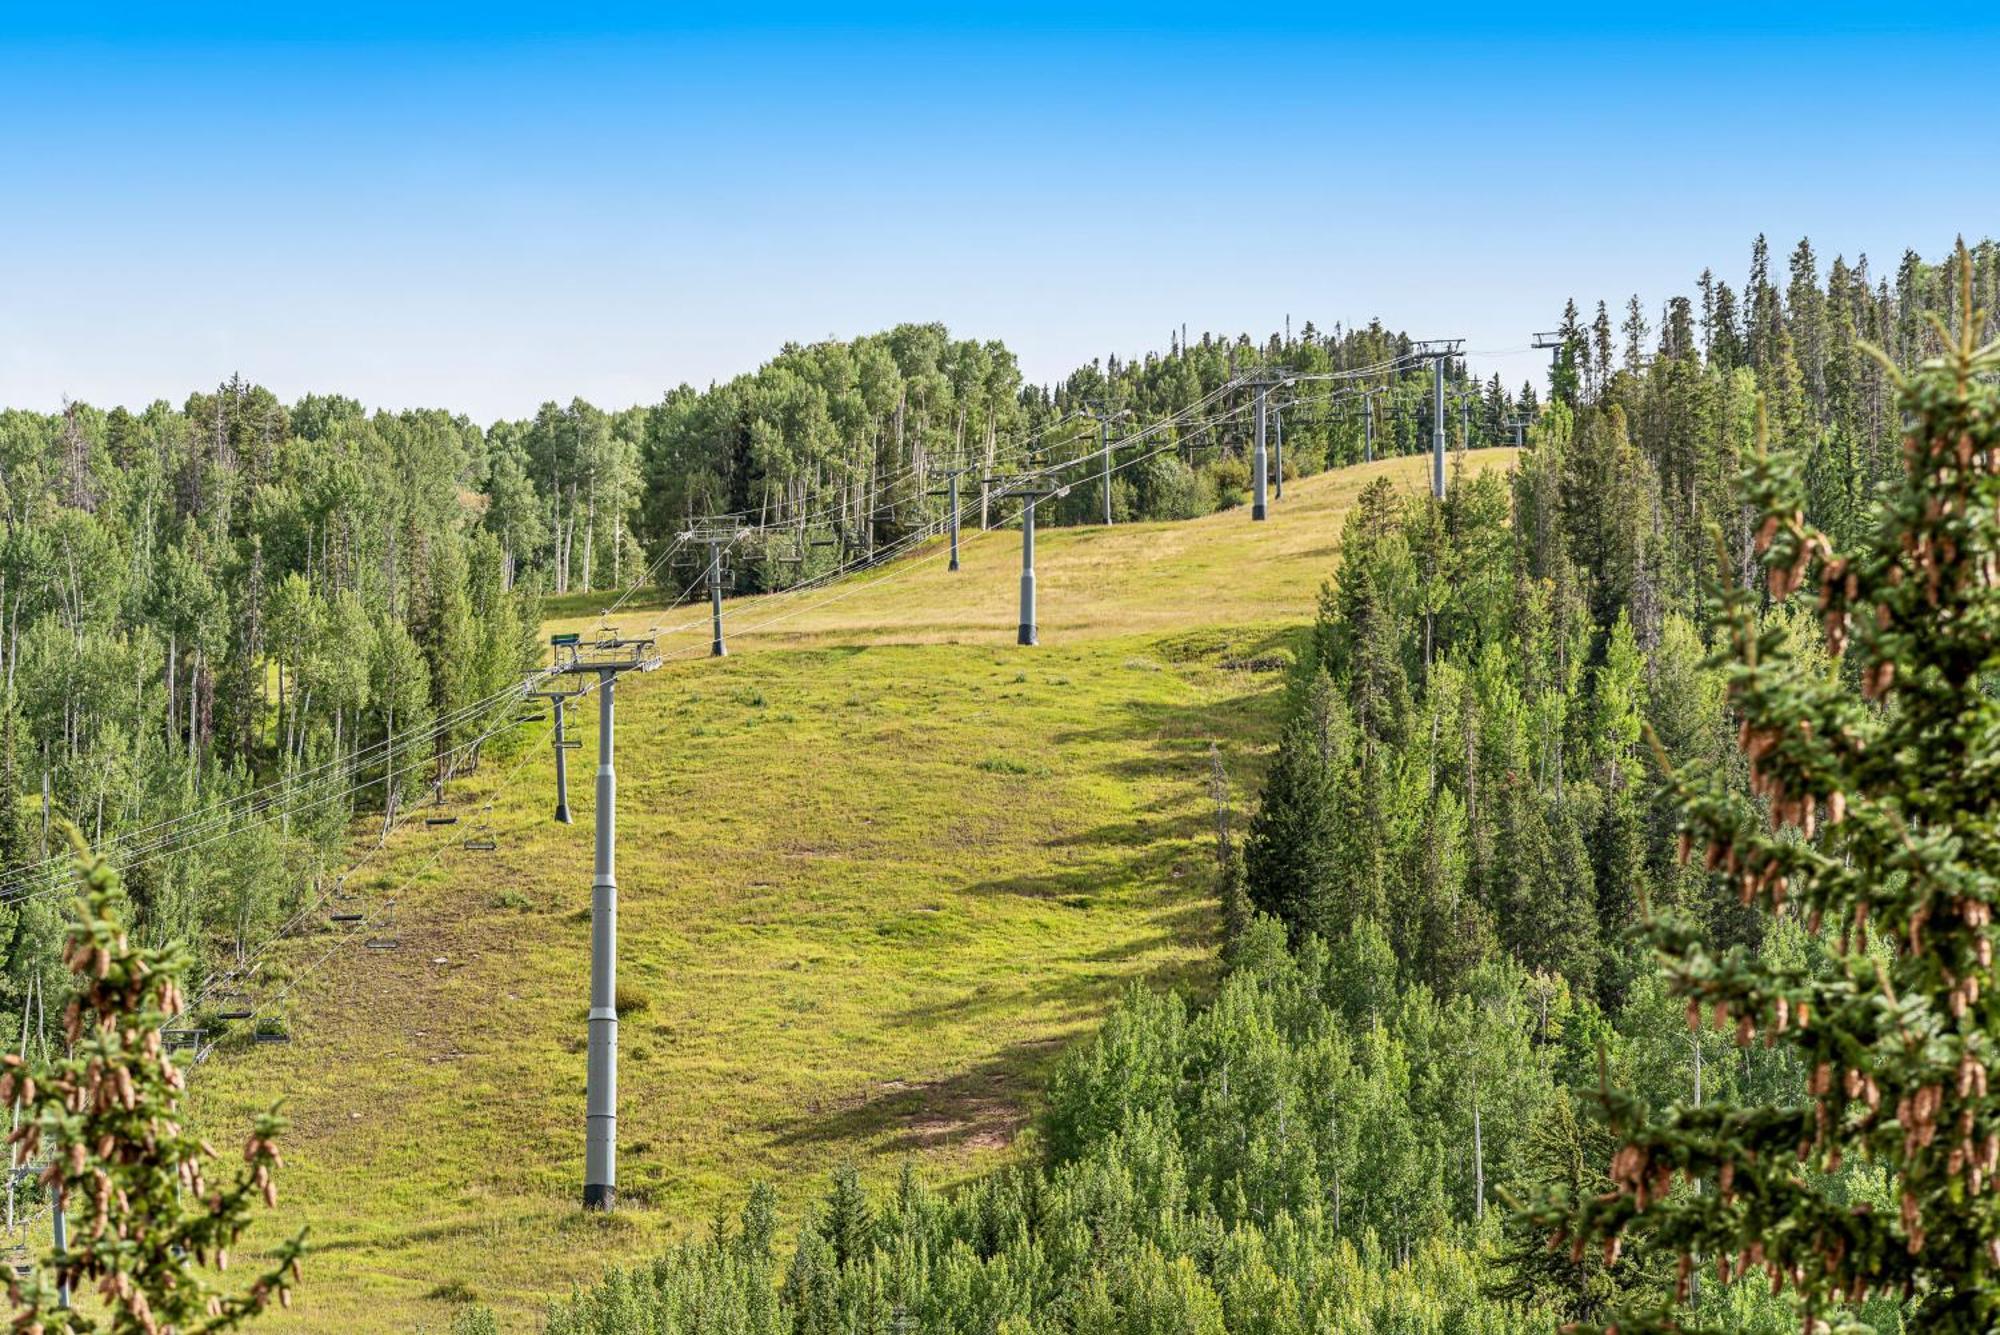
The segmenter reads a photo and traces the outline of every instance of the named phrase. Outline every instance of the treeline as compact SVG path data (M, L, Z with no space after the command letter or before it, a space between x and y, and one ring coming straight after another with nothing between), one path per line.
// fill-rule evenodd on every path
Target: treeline
M1374 364L1408 346L1379 329L1253 344L1216 338L1142 362L1086 368L1051 390L1026 386L1004 345L952 339L940 325L905 325L880 335L787 349L761 370L700 392L683 385L654 406L609 413L579 400L483 428L445 411L369 412L351 398L311 395L289 405L243 380L136 412L71 403L54 415L0 410L0 783L13 800L0 805L0 1008L16 1008L36 976L53 976L55 880L66 820L121 863L148 939L187 939L215 962L261 939L344 857L353 816L405 810L412 794L477 761L491 717L479 707L533 662L541 595L625 588L647 579L678 589L706 557L667 560L688 518L728 510L775 533L746 552L748 587L769 587L867 556L938 518L937 469L973 465L966 501L997 523L979 497L977 475L1067 456L1090 431L1073 416L1088 400L1150 419L1192 404L1240 367L1278 356L1304 367ZM1186 516L1241 499L1243 426L1231 422L1115 480L1121 515ZM1333 444L1303 408L1289 436L1297 466L1316 468ZM1050 522L1094 514L1082 495L1045 511Z
M638 1330L1509 1331L1604 1319L1614 1301L1668 1302L1679 1277L1638 1238L1615 1269L1594 1251L1576 1255L1512 1221L1509 1202L1609 1191L1610 1134L1589 1115L1589 1094L1603 1078L1651 1103L1803 1102L1807 1074L1792 1053L1689 1024L1629 935L1643 902L1695 918L1712 942L1794 970L1829 968L1820 939L1790 918L1767 928L1722 879L1682 866L1649 730L1668 763L1748 788L1717 668L1704 578L1758 586L1754 520L1735 489L1766 413L1773 447L1806 461L1813 523L1846 533L1871 523L1870 497L1896 461L1898 419L1889 378L1854 349L1859 333L1908 363L1936 350L1931 314L1953 322L1960 294L1949 271L1907 258L1892 286L1838 261L1824 284L1804 243L1781 286L1760 241L1743 298L1704 275L1702 298L1670 301L1656 332L1628 306L1622 358L1605 317L1586 327L1571 313L1529 450L1511 476L1459 474L1443 503L1372 486L1348 520L1339 567L1299 645L1289 713L1250 829L1220 850L1225 977L1211 1000L1133 992L1051 1081L1037 1160L938 1200L908 1171L890 1200L872 1201L845 1169L781 1255L770 1188L755 1191L741 1221L550 1308L548 1328L564 1335L615 1335ZM1689 1282L1690 1326L1774 1334L1801 1328L1798 1308L1758 1276ZM1764 630L1808 658L1823 652L1817 607L1798 594L1766 604ZM1820 1184L1857 1208L1895 1209L1893 1184L1866 1163L1848 1163ZM1984 310L2000 310L2000 249L1982 243L1971 272ZM1818 1315L1882 1331L1902 1329L1894 1300Z
M176 409L160 402L138 413L71 404L59 415L0 412L0 781L2 1004L16 1011L35 978L56 984L56 927L68 865L65 821L120 862L145 940L186 940L223 959L256 940L348 856L350 818L359 810L394 813L419 790L476 761L490 714L478 706L516 683L534 656L539 610L532 586L515 588L489 500L471 487L487 456L483 432L442 412L366 413L352 400L311 396L287 408L265 390L235 380Z
M1052 388L1024 385L1012 353L999 343L955 340L940 325L905 325L876 336L787 348L763 368L701 392L683 385L647 414L642 449L645 485L636 529L648 549L665 554L691 518L729 514L769 532L748 546L740 588L770 588L870 555L941 520L948 502L939 494L946 472L964 469L961 494L967 525L989 526L1005 518L988 478L1095 454L1100 435L1093 414L1111 417L1113 437L1188 411L1246 369L1277 364L1307 373L1381 371L1360 377L1338 394L1301 387L1281 415L1288 474L1429 447L1430 372L1407 365L1411 340L1377 326L1323 334L1309 324L1295 337L1212 337L1132 362L1109 358L1080 369ZM1246 501L1249 482L1250 390L1241 388L1186 424L1120 456L1135 463L1112 476L1112 513L1119 520L1187 518ZM1497 386L1463 385L1454 363L1450 437L1494 443L1534 399L1511 399ZM1072 490L1037 507L1043 523L1099 522L1104 498L1092 465L1062 473ZM699 572L707 553L690 552L670 563L682 580ZM1372 410L1362 409L1359 389L1375 390Z

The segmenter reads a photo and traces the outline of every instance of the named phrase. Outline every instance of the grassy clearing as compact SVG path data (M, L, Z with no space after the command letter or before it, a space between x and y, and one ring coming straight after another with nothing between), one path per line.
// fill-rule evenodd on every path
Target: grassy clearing
M829 591L732 608L732 657L709 661L705 630L675 636L667 669L619 688L622 1210L607 1219L579 1211L594 708L571 770L576 827L553 825L547 751L494 760L450 795L465 824L401 831L356 884L371 900L398 894L399 951L329 950L331 932L287 947L273 972L299 975L291 1044L221 1052L195 1079L199 1118L227 1141L253 1109L282 1096L295 1123L274 1231L310 1224L316 1249L296 1311L275 1328L320 1331L442 1329L453 1301L493 1302L512 1327L532 1330L539 1302L704 1220L754 1178L817 1171L853 1154L879 1179L912 1153L941 1181L982 1170L1014 1152L1048 1062L1134 979L1202 986L1212 952L1206 783L1208 742L1220 743L1241 794L1273 725L1286 641L1333 567L1341 515L1372 474L1421 487L1423 461L1399 460L1298 482L1264 526L1239 511L1188 523L1048 532L1039 541L1043 647L1014 646L1017 535L969 535L958 575L933 553ZM489 800L496 853L458 850ZM618 618L629 634L655 619L642 608Z

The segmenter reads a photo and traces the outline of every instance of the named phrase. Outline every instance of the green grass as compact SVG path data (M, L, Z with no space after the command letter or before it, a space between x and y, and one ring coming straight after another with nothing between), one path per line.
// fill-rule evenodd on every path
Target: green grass
M1019 1155L1036 1088L1063 1043L1085 1031L1132 980L1205 987L1212 958L1207 748L1219 742L1243 807L1275 718L1288 642L1333 566L1341 516L1368 475L1420 487L1423 461L1401 460L1297 482L1264 526L1238 510L1189 523L1045 532L1039 539L1043 645L1014 645L1017 534L969 535L958 575L932 553L817 594L732 607L732 657L715 662L699 629L666 640L671 662L618 688L622 1209L607 1219L579 1211L595 710L580 711L585 748L570 757L575 827L555 826L547 750L493 760L451 793L461 826L401 831L358 883L370 897L397 894L400 951L329 950L331 935L287 945L271 971L297 975L290 1045L224 1050L194 1077L196 1115L219 1144L234 1139L252 1110L282 1097L292 1120L280 1203L260 1235L310 1225L314 1248L296 1310L273 1328L323 1331L441 1329L466 1291L525 1331L543 1299L593 1278L605 1259L641 1257L739 1199L749 1180L817 1174L851 1154L880 1182L911 1154L947 1182ZM456 848L490 799L497 852ZM691 616L622 613L625 633Z

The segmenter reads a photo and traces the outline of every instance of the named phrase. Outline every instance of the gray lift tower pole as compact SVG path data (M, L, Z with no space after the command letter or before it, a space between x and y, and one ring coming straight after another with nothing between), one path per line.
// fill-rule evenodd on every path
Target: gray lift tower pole
M1267 403L1268 387L1260 382L1255 389L1255 414L1253 468L1253 521L1267 520L1268 461L1266 440L1267 426Z
M573 823L568 801L567 772L567 740L565 734L565 702L578 693L573 691L552 690L535 693L536 697L548 700L553 712L553 741L557 794L554 818L557 822L567 824Z
M616 680L624 672L655 670L661 663L654 637L620 638L613 633L585 646L574 633L552 637L558 669L565 674L596 677L600 709L599 761L596 778L594 871L591 904L591 958L586 1085L586 1155L583 1200L585 1210L612 1211L616 1200L617 1052L616 973L617 965L616 794L614 763L614 716Z
M1017 643L1024 646L1033 646L1038 643L1037 620L1037 594L1034 562L1035 508L1040 497L1024 499L1022 515L1023 544L1022 551L1022 570L1020 580L1020 606L1017 636Z
M1281 401L1272 405L1273 417L1273 467L1274 499L1282 501L1284 472L1283 457L1283 411L1286 404Z
M949 530L950 538L950 553L948 569L953 572L960 570L959 549L960 515L959 504L959 470L955 470L950 476L948 481L950 512Z
M1268 519L1269 459L1267 449L1267 421L1269 406L1268 395L1270 388L1287 383L1291 373L1286 368L1266 368L1246 373L1242 380L1254 388L1254 442L1252 472L1253 504L1252 521L1262 521Z
M1373 399L1378 390L1371 388L1363 394L1364 410L1364 463L1371 463L1373 456L1372 451L1374 431Z
M1423 341L1413 348L1415 355L1426 357L1432 361L1433 377L1433 452L1432 487L1434 499L1442 500L1445 496L1445 469L1446 435L1444 412L1444 372L1450 358L1459 354L1463 339Z
M959 550L960 520L960 476L969 471L968 466L958 465L946 472L947 486L943 491L932 491L927 494L934 496L942 495L948 498L949 508L949 534L950 548L949 571L955 572L960 569Z
M720 657L728 654L724 634L722 602L723 556L735 542L747 534L747 529L731 520L723 519L697 520L679 536L682 541L697 545L707 545L710 555L707 576L711 605L712 633L711 656Z
M725 656L727 652L723 634L720 542L711 538L708 544L711 558L708 572L712 614L712 656Z
M990 478L986 481L1000 488L992 494L997 501L1016 497L1022 501L1022 565L1017 643L1023 646L1036 646L1038 641L1036 577L1034 563L1035 510L1040 500L1052 496L1061 497L1069 494L1069 487L1049 488L1040 485L1038 477L1032 475L1017 479Z
M1113 411L1106 399L1091 402L1090 411L1084 415L1097 423L1100 435L1101 487L1104 523L1108 526L1114 524L1111 479L1112 471L1111 424L1131 415L1128 410Z

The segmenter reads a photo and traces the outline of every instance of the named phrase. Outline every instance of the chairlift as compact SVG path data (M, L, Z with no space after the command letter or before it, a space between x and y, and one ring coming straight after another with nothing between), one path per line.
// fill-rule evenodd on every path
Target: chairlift
M365 915L357 912L343 912L330 915L329 921L336 924L349 923L361 921Z
M288 1044L291 1040L289 1033L279 1029L272 1029L268 1030L260 1029L253 1034L253 1041L259 1044Z
M213 1018L219 1021L239 1021L252 1018L254 1011L247 1009L216 1012Z
M459 818L455 815L427 817L425 822L427 826L444 826L458 823Z
M561 749L580 749L583 743L581 739L575 738L566 738L555 741L554 745Z
M546 712L535 712L517 715L515 719L516 723L532 723L545 721L548 716Z
M160 1035L168 1051L189 1048L199 1048L206 1033L204 1029L162 1029Z
M463 842L463 848L468 851L494 851L497 846L495 841L490 839L468 839Z

